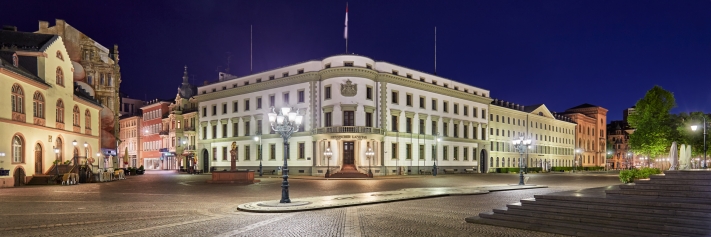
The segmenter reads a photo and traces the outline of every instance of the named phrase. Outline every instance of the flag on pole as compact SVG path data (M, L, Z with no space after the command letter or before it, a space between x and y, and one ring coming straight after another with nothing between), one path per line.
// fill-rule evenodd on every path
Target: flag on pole
M348 6L347 4L345 19L345 26L344 35L344 39L347 39L348 37Z

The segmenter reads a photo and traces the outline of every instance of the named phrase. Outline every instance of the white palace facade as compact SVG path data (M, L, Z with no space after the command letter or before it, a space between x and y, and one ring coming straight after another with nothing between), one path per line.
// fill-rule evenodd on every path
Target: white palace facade
M360 173L367 173L370 168L374 175L412 174L431 171L435 161L440 173L446 171L459 173L469 169L481 172L479 162L485 163L489 148L487 124L488 107L492 101L488 90L389 63L355 55L338 55L319 60L311 61L241 77L221 73L217 82L198 87L196 97L199 110L199 128L197 150L199 167L209 167L214 170L230 169L231 150L236 152L237 169L259 170L260 149L264 174L278 173L283 163L283 139L271 131L267 115L272 107L279 108L286 106L296 108L304 118L302 128L291 137L288 151L289 174L323 176L329 167L334 174L344 166L355 167ZM334 153L329 160L323 154L328 147ZM371 160L365 154L370 148L375 154Z

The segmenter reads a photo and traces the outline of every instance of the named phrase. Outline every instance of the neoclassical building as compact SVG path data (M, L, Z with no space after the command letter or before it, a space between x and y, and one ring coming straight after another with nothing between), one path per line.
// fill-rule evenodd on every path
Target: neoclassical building
M585 103L566 110L562 114L570 118L578 125L576 129L576 148L581 150L580 154L577 154L576 160L582 163L577 166L590 167L604 167L606 164L606 138L607 122L606 115L608 110L602 107Z
M95 166L99 158L95 155L99 148L100 137L99 112L103 107L93 97L93 90L85 91L72 80L73 67L60 36L22 32L17 32L15 28L0 29L0 87L4 92L0 101L0 170L10 170L9 176L0 176L0 187L23 185L36 175L42 175L52 171L54 161L84 164L87 161ZM79 159L72 161L75 154Z
M265 174L276 173L283 162L284 149L281 138L272 132L267 117L272 107L292 107L304 116L304 124L292 137L287 150L291 175L324 175L329 166L333 174L345 167L352 167L363 173L367 173L369 166L374 175L415 174L421 171L430 172L435 161L440 171L462 172L466 169L478 169L480 157L488 157L487 116L490 101L489 91L449 79L361 56L351 55L337 55L320 60L310 61L241 77L220 73L219 81L198 87L196 96L199 112L198 155L205 168L211 167L218 170L229 169L231 154L236 153L237 168L257 170L261 156ZM329 159L323 154L329 148L333 154ZM370 149L376 154L370 159L365 155Z
M521 157L520 153L514 148L512 141L523 137L532 141L531 145L524 155L524 166L545 168L554 167L570 167L574 165L575 140L576 124L568 117L559 114L553 113L543 104L525 106L501 100L494 100L491 104L489 117L490 157L482 166L486 166L490 172L494 172L496 168L518 168Z

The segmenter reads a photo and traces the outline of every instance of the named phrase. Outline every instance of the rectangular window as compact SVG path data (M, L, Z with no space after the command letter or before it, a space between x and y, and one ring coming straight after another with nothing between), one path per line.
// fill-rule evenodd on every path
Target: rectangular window
M222 136L223 138L227 137L228 130L227 129L227 124L222 124Z
M217 161L217 147L213 147L212 152L212 159L213 161Z
M270 95L269 98L269 104L270 108L273 107L275 107L275 97L274 95Z
M216 105L213 105L212 108L212 114L213 116L216 115L217 112Z
M475 107L473 107L472 110L472 116L475 118L479 117L478 116L477 112L477 108Z
M217 127L218 126L214 125L212 127L212 137L213 139L217 138L216 133L217 135Z
M425 158L425 145L419 145L418 155L418 159L420 160L424 160Z
M425 134L425 121L424 119L420 119L419 122L419 126L418 128L419 134Z
M298 152L297 150L298 155L298 159L305 159L305 143L301 142L302 143L298 143Z
M391 158L393 159L397 159L397 145L399 144L395 143L392 143L391 146Z
M407 160L411 160L412 158L412 144L406 144L406 158Z
M355 126L354 123L354 111L343 111L343 126Z
M453 160L457 161L458 159L458 155L459 151L458 153L459 148L460 147L457 146L453 147Z
M222 160L225 161L227 160L227 154L228 156L227 147L222 147Z
M274 144L270 144L270 160L275 160L276 154L276 145Z
M437 111L437 101L436 99L432 99L431 103L432 109L432 110Z
M406 120L406 132L408 133L412 133L412 118L407 117Z
M366 112L365 125L367 127L373 127L372 117L372 113L370 113Z
M482 127L481 130L481 140L486 140L486 128Z
M203 139L207 139L207 127L203 127L202 130L203 134L202 138L203 136Z
M449 102L445 101L443 103L443 112L448 113L448 103Z
M410 94L406 94L406 105L408 106L412 106L412 95Z
M288 105L289 103L289 93L287 92L288 93L284 93L283 96L283 100L285 105Z
M448 136L448 123L446 122L444 123L443 124L443 136L446 136L444 137Z
M244 124L244 136L250 136L250 121L245 121Z
M244 102L244 111L249 111L250 109L250 103L249 99L245 99Z
M465 147L463 150L463 160L467 161L468 159L468 149Z
M304 69L298 69L297 72L297 74L303 74L304 73Z
M458 124L455 123L453 126L454 131L453 132L455 138L459 137L458 136Z
M352 67L353 66L353 62L344 62L344 66L347 67Z
M257 97L256 106L257 109L261 109L262 107L262 99L261 97Z
M443 160L449 160L448 157L448 146L443 146Z
M397 132L398 130L398 117L393 115L391 118L391 128L393 132Z
M242 159L246 161L250 160L250 150L251 146L249 145L245 145L244 148L244 159ZM239 152L235 153L238 154L238 153Z
M468 106L464 105L463 108L463 114L464 116L468 116Z
M459 105L456 103L454 103L454 107L453 110L454 114L459 114L459 109L458 111Z
M437 145L432 145L431 148L431 155L432 153L431 159L433 160L437 159L436 146Z
M297 100L299 100L296 102L300 103L304 103L305 101L305 91L303 90L301 90L297 92L297 98L298 96Z
M482 117L485 118L486 113L486 109L482 109L481 112Z
M326 112L324 118L325 116L324 123L324 127L332 127L332 112Z
M423 109L425 109L425 97L420 97L419 100L419 107Z
M233 123L233 137L238 137L238 127L239 129L238 123Z
M327 100L332 98L331 90L331 86L325 86L324 91L324 99Z
M464 138L468 138L468 125L464 125L463 128L463 136Z
M233 112L238 112L238 102L233 102Z
M431 135L437 135L437 121L432 121L431 124L432 124L431 129Z
M369 86L367 86L366 89L366 99L371 100L373 99L373 88Z
M391 102L394 104L398 104L398 92L394 91L392 91L391 94Z
M227 104L222 104L222 114L226 114L227 112Z

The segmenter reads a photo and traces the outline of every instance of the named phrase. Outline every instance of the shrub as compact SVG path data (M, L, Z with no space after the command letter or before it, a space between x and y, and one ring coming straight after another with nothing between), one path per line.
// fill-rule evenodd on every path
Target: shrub
M144 170L144 166L142 165L137 169L140 170Z
M633 169L629 170L624 170L620 171L619 178L622 183L632 183L634 179L637 175L637 171L636 169Z

